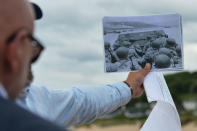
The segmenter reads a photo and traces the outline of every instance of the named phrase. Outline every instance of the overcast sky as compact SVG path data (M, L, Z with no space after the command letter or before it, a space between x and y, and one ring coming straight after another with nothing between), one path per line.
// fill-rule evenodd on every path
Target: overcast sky
M36 22L35 34L44 44L46 48L40 60L33 67L35 78L34 84L40 85L44 85L50 88L68 88L73 86L86 85L93 85L117 82L125 79L128 73L118 73L104 74L103 53L102 18L105 16L134 16L178 13L182 15L183 21L183 31L184 53L184 62L185 70L193 71L197 70L197 14L196 16L197 9L196 7L197 1L195 0L138 0L79 0L31 0L38 4L42 9L44 13L44 18Z

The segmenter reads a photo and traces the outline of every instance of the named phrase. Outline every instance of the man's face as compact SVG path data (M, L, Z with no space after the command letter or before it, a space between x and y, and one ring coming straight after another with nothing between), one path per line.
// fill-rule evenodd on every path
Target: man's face
M32 8L31 5L24 0L20 1L14 1L18 7L23 8L17 12L17 10L15 11L17 15L18 19L13 15L10 19L13 19L14 22L12 24L13 28L8 32L8 34L5 39L5 65L5 75L6 73L5 80L2 82L5 87L7 91L8 95L10 99L16 99L25 86L26 80L27 82L27 77L29 72L29 68L32 62L33 56L33 43L32 45L33 38L32 33L33 35L34 25L34 13ZM9 2L7 5L10 6ZM14 8L9 7L12 9Z
M30 85L32 83L33 79L33 77L32 68L31 68L34 63L35 62L36 62L39 57L40 57L41 53L44 49L44 47L36 40L34 39L36 38L31 38L34 36L28 37L29 41L27 41L27 42L31 41L32 42L28 44L31 45L31 53L27 52L29 55L30 53L30 57L26 59L27 58L23 57L22 62L25 62L21 64L22 70L25 71L24 74L23 73L21 77L18 78L24 78L20 80L22 80L23 83L25 80L25 85L22 85L22 87L26 87ZM27 60L31 60L27 62L24 61ZM25 51L27 51L26 49ZM28 66L28 70L27 68Z

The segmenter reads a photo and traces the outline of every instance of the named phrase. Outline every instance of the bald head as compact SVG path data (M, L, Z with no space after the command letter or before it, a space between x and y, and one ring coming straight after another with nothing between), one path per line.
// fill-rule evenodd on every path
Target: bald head
M2 34L4 37L12 32L17 30L21 28L25 28L32 32L33 32L33 26L34 14L32 8L32 7L27 0L0 0L0 19L0 29L1 37L3 40Z
M7 92L9 97L14 100L18 96L25 86L26 79L28 74L30 62L32 58L32 54L33 48L31 44L32 40L29 36L33 33L34 25L34 12L30 3L26 0L0 0L0 55L0 83L3 85Z

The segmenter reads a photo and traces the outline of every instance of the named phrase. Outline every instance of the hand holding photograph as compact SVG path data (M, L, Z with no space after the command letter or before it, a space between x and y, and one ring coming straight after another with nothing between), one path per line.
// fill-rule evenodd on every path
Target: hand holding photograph
M152 70L183 70L183 54L182 31L181 16L178 14L169 14L167 15L160 15L144 16L122 17L104 17L103 20L104 49L105 57L105 72L123 72L136 71L142 69L146 63L152 63Z

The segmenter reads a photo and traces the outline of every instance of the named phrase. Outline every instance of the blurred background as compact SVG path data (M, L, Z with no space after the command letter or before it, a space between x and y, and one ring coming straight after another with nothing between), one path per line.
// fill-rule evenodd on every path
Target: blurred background
M38 63L35 64L33 68L35 76L34 84L39 85L43 85L49 88L57 88L61 89L76 86L105 84L125 80L128 73L104 73L104 58L103 41L102 18L105 16L136 16L162 14L178 13L182 15L184 54L184 72L164 72L165 77L178 110L181 116L183 131L190 130L190 131L197 130L197 49L197 17L195 13L197 10L196 6L197 2L196 0L184 1L186 0L157 0L159 1L151 0L138 1L130 0L65 0L52 1L50 0L31 0L39 5L42 9L44 13L44 18L36 22L36 26L35 35L45 44L46 49ZM79 127L72 127L76 130L82 131L95 130L126 130L124 131L130 130L134 131L139 129L146 119L149 113L154 106L154 103L150 104L147 103L145 94L138 99L132 101L128 105L105 117L96 121L89 125L83 125Z

